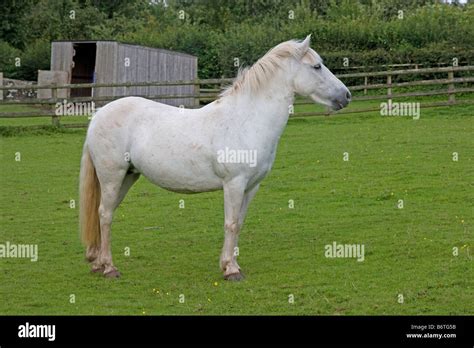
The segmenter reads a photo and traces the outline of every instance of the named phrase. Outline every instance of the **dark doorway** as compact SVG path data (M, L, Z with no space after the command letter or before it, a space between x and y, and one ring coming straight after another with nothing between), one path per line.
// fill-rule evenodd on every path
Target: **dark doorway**
M96 53L96 43L74 43L73 46L75 53L73 57L74 65L72 69L71 84L87 83L94 83L94 76ZM70 97L88 97L92 96L92 88L75 88L71 90Z

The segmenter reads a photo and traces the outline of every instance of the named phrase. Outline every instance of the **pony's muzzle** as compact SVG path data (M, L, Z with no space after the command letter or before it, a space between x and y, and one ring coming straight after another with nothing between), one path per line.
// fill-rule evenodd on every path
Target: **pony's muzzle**
M347 90L346 95L346 99L348 103L351 101L352 96L349 90Z
M340 97L339 97L332 102L333 106L332 104L334 110L339 110L347 106L350 102L352 98L352 96L350 92L347 88L348 87L344 87L340 94Z

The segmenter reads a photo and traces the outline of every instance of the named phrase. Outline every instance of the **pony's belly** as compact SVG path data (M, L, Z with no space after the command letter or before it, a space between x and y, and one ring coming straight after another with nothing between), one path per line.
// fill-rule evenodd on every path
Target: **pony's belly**
M207 187L209 188L201 187L198 188L194 187L184 188L180 186L181 187L169 187L164 185L156 184L158 186L169 191L179 193L187 194L191 194L209 192L220 190L223 188L221 187Z
M197 193L214 191L222 189L222 183L220 182L191 183L191 182L186 183L180 182L172 182L168 180L163 180L163 178L151 178L145 175L151 182L160 187L170 191L181 193Z
M193 193L214 191L222 189L222 180L213 173L214 172L204 170L198 171L194 168L185 168L181 170L177 170L166 166L158 166L154 169L148 168L141 168L137 166L138 171L154 184L170 191L184 193Z

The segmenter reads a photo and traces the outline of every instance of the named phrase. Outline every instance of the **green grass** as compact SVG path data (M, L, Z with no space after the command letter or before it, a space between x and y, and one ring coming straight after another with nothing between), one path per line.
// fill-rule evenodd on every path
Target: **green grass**
M292 119L281 140L275 165L252 203L241 237L239 262L247 279L238 283L223 282L218 263L223 237L222 192L186 196L165 191L141 178L132 189L115 215L112 246L115 264L123 274L119 280L109 280L89 273L78 235L77 210L69 208L69 201L77 198L79 163L86 130L44 131L36 134L25 132L1 138L1 200L0 242L38 244L39 259L36 263L25 259L0 258L0 314L124 314L141 315L170 314L300 314L341 315L374 314L474 314L472 271L474 179L473 105L423 109L419 120L402 117L381 117L376 113ZM333 242L365 244L365 262L358 262L354 259L329 259L324 256L324 246ZM459 152L459 162L452 161L452 152ZM179 199L185 199L185 209L178 209ZM404 199L404 209L397 209L398 199ZM295 296L294 304L287 303L289 293ZM21 152L21 162L15 162L15 152ZM294 209L287 208L290 198L296 203ZM404 304L397 303L398 294L403 294ZM349 152L349 161L343 161L343 152ZM130 247L131 256L124 256L125 247ZM185 303L179 303L179 294L185 294ZM453 256L453 247L459 248L459 256ZM75 304L69 302L71 293L75 295Z

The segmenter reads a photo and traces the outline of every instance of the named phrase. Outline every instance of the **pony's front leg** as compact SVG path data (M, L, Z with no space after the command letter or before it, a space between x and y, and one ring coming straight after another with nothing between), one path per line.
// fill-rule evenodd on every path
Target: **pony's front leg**
M242 204L239 215L238 222L238 224L239 234L241 230L248 210L249 205L252 200L255 196L259 188L259 184L258 184L252 188L246 192L245 192ZM236 254L234 251L234 261L236 266L240 269L236 260ZM234 248L234 249L237 247L238 239Z
M240 230L239 217L244 197L246 182L244 179L236 178L231 181L224 184L224 200L225 222L224 226L225 238L220 260L220 264L221 268L224 273L224 279L229 280L240 280L244 278L236 261L235 247L236 247Z

